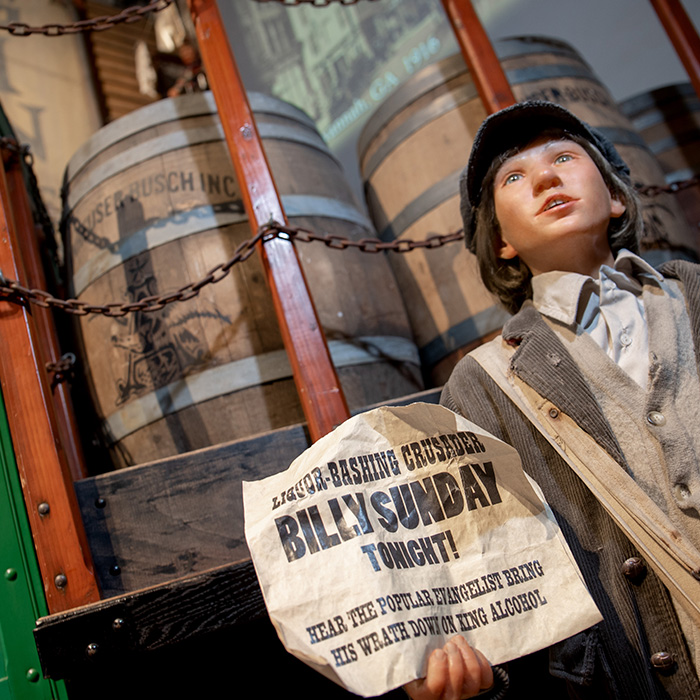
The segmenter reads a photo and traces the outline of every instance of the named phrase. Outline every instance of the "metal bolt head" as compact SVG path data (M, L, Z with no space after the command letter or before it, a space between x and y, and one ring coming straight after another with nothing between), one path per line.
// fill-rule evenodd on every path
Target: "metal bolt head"
M253 137L253 132L250 124L245 123L240 129L240 131L245 141L250 141Z
M110 567L109 571L110 575L115 576L115 577L120 575L121 574L121 570L119 565L115 564Z
M49 503L45 502L41 502L43 503L38 504L37 509L38 513L42 516L48 515L50 511L50 507Z
M126 623L124 619L122 618L115 618L112 624L112 626L114 630L118 630L122 629L125 625Z
M89 657L93 657L98 653L99 649L99 645L95 643L91 643L87 645L86 649L86 653Z
M622 565L622 574L633 581L640 578L644 574L646 573L646 566L642 559L638 557L629 557Z
M101 509L105 508L106 504L106 500L105 499L100 497L95 500L95 507L99 509Z
M29 668L26 673L26 680L32 683L37 683L40 679L40 674L38 670L34 668Z
M64 588L67 584L67 578L65 574L59 574L55 576L54 581L56 587L60 589Z
M13 568L8 568L4 573L4 578L8 581L14 581L17 579L18 575L17 570Z

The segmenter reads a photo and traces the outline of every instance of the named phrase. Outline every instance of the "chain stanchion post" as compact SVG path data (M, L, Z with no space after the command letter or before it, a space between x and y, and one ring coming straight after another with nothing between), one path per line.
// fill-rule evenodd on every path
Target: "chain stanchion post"
M87 541L66 459L60 445L46 371L41 362L34 319L27 306L0 299L0 345L0 380L18 469L49 610L54 613L98 601L100 597ZM0 270L3 276L21 280L26 278L18 245L8 183L4 166L0 168Z
M13 205L19 250L21 251L29 286L44 289L47 284L41 260L41 256L28 196L19 159L14 159L6 173L9 195ZM56 409L56 416L63 446L73 480L77 480L88 476L86 470L71 398L68 388L64 382L58 381L51 387ZM61 362L61 353L58 337L51 310L47 308L39 308L34 313L37 329L37 339L40 346L44 366Z
M469 0L442 0L442 4L449 19L464 58L478 92L488 114L496 112L515 103L516 100L498 58L478 16Z
M700 97L700 38L680 0L650 0L650 1L671 41L688 75L698 97Z
M294 379L312 440L317 440L349 417L348 407L293 243L286 238L274 237L258 245L272 294L274 306L293 373ZM251 227L255 231L269 222L288 223L269 167L253 116L215 0L188 0L203 61L215 100L240 187Z

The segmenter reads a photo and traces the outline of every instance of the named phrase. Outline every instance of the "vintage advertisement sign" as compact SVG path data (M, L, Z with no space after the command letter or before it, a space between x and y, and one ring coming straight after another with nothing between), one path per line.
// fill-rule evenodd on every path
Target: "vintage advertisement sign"
M554 518L523 471L517 451L441 405L415 404L404 407L383 407L354 416L309 448L284 473L243 485L247 541L271 618L287 650L351 691L367 697L384 693L424 674L428 653L460 633L495 665L554 643L598 622L601 616L586 590Z

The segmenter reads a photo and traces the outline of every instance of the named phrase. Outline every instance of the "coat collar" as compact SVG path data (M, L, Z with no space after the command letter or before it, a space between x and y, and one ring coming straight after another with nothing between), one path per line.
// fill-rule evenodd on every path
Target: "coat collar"
M695 352L696 362L700 372L700 265L684 260L671 260L660 265L658 269L664 276L679 280L683 284L687 310L689 316L692 334L695 344Z

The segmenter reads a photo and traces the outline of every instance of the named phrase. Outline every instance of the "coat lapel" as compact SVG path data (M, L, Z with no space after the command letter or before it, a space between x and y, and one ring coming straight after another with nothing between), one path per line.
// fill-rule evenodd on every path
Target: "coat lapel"
M505 341L518 347L511 359L510 369L523 381L565 413L590 435L619 463L626 468L626 464L618 443L581 371L558 337L544 321L531 303L527 302L520 311L505 324L502 334Z

